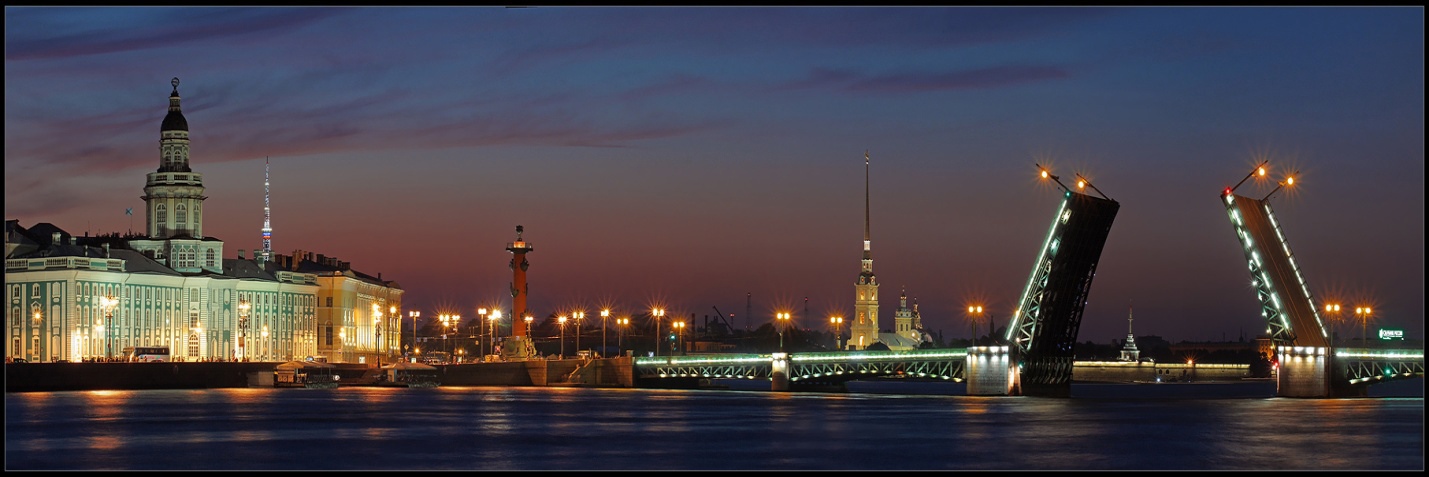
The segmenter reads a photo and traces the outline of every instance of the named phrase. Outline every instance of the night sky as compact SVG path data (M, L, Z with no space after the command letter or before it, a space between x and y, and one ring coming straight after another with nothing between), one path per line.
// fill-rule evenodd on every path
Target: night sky
M1078 341L1105 343L1126 336L1128 306L1135 308L1135 333L1181 340L1249 339L1265 330L1242 252L1217 195L1267 159L1272 178L1240 187L1239 194L1261 198L1288 172L1299 171L1294 188L1278 192L1272 203L1316 300L1372 305L1380 322L1424 338L1424 8L1327 8L65 8L5 7L5 217L28 227L47 221L78 235L143 229L142 187L159 163L159 128L175 76L192 136L190 164L206 181L205 233L226 241L226 256L261 247L264 158L271 158L274 252L301 249L349 260L355 269L401 283L407 309L475 316L476 306L510 302L507 244L522 224L531 243L530 291L536 315L610 306L620 315L664 305L673 316L732 314L742 328L749 292L755 326L789 310L800 326L827 328L830 314L851 315L863 237L864 153L871 155L872 249L881 289L881 323L891 329L900 289L918 299L925 327L954 339L969 335L965 307L980 302L1002 326L1013 311L1061 197L1053 185L1039 180L1035 164L1047 165L1067 183L1078 172L1121 205L1093 282Z

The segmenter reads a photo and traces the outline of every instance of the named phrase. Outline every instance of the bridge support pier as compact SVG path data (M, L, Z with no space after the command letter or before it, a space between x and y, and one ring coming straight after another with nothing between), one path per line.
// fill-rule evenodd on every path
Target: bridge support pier
M781 352L779 353L773 353L771 373L771 391L789 391L789 354Z
M1330 397L1331 386L1330 359L1327 347L1284 346L1278 348L1277 396L1286 397L1322 398Z
M967 379L967 395L991 395L1004 396L1020 394L1020 377L1008 346L976 346L967 348L965 371Z

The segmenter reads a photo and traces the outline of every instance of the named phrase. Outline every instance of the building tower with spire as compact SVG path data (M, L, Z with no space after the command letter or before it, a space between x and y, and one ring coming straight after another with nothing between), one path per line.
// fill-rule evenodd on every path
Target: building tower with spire
M916 334L912 336L928 341L928 337L924 330L921 320L918 304L917 297L913 297L912 314L912 328Z
M190 138L188 124L180 108L179 79L175 77L170 81L173 89L169 99L168 112L161 124L160 165L156 172L148 173L142 198L146 205L146 239L130 241L134 249L181 273L199 273L203 271L222 273L222 242L214 239L205 239L203 232L203 205L205 188L202 182L202 174L193 172L189 164Z
M916 341L921 339L920 334L913 328L913 310L909 308L906 287L900 293L899 307L895 312L895 332L899 335Z
M869 199L869 153L865 151L865 215L862 266L856 284L855 318L850 327L849 349L862 350L879 341L877 282L872 269Z
M1120 354L1120 361L1139 361L1139 351L1135 343L1134 336L1132 330L1132 310L1129 304L1128 315L1128 334Z
M264 202L264 218L262 230L262 251L258 261L260 268L272 259L271 229L270 200L269 193L270 189L269 168L269 160L265 156L265 176L264 185L265 189Z

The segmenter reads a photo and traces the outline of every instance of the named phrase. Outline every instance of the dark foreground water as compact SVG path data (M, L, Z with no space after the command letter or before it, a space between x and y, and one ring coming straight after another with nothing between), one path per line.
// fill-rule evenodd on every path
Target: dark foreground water
M1425 469L1423 379L1405 381L1410 398L1294 399L1263 397L1274 385L1076 385L1071 399L920 394L917 387L878 389L871 393L774 393L761 391L462 387L403 389L346 387L332 390L252 389L98 391L5 394L5 470L245 470L249 469L684 470L1201 469L1304 470Z

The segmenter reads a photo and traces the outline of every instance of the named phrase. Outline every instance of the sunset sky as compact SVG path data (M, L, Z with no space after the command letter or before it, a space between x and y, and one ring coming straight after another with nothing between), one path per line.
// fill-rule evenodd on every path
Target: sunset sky
M206 184L205 234L224 240L228 258L261 247L264 158L271 159L274 252L306 250L350 261L355 269L401 283L407 309L475 316L476 306L510 302L507 244L523 224L529 243L531 305L537 314L611 306L621 315L664 305L675 316L730 314L743 327L748 292L755 326L791 310L800 326L827 328L830 314L851 315L863 235L864 152L871 157L872 250L881 289L881 324L891 329L900 289L918 300L926 327L953 339L969 335L965 307L982 303L1001 327L1012 313L1060 200L1054 185L1038 181L1036 163L1067 179L1079 172L1121 205L1093 283L1078 340L1105 343L1126 336L1128 307L1135 307L1135 331L1177 341L1251 338L1265 330L1244 258L1217 194L1269 159L1272 180L1241 186L1239 194L1262 198L1288 172L1299 171L1294 188L1277 193L1272 203L1316 301L1372 305L1380 321L1422 340L1425 305L1424 8L1418 7L1316 8L922 8L493 8L179 8L5 7L5 217L27 227L46 221L78 235L144 229L141 198L146 174L159 168L159 129L175 76L192 137L190 164Z

